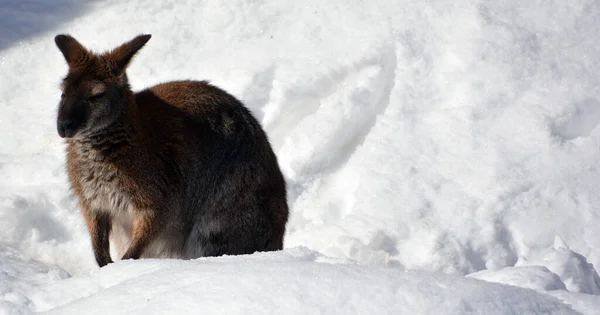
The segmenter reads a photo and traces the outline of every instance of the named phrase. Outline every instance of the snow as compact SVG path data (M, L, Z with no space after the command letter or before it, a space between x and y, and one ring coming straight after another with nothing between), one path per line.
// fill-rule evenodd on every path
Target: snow
M0 72L0 313L13 314L47 311L51 313L136 312L280 313L549 314L595 314L600 307L600 282L596 269L600 265L599 206L600 202L600 58L600 2L591 0L557 1L403 1L241 1L191 0L183 2L136 0L55 1L4 0L0 8ZM182 261L123 261L98 270L93 258L87 232L67 183L63 143L54 130L59 83L67 68L52 38L59 33L69 33L94 50L107 50L143 32L154 35L127 72L135 90L171 79L207 79L242 99L263 124L277 153L289 187L290 218L284 252Z
M539 254L539 256L517 262L516 266L547 266L548 269L560 276L560 278L564 283L569 292L577 292L600 295L600 278L592 265L588 263L585 257L569 249L563 241L558 238L554 246Z
M63 270L55 266L28 261L23 261L5 249L0 255L0 298L0 314L27 314L27 310L34 305L30 298L30 294L37 286L67 278L68 274Z
M49 288L42 286L32 295L39 303L49 301L40 311L53 307L47 314L81 314L82 310L87 314L105 314L108 309L114 314L191 314L207 310L213 314L435 314L464 314L474 310L484 314L519 314L534 309L545 314L578 314L557 299L529 290L500 285L489 285L482 291L479 281L439 274L407 272L392 268L369 268L325 260L319 255L301 247L279 253L262 253L251 256L227 257L189 261L168 261L146 260L138 262L126 261L116 265L111 265L85 278L71 278ZM64 296L78 298L72 301L61 301Z
M563 240L557 237L554 246L529 259L523 258L516 263L514 267L508 267L498 270L484 270L470 274L467 276L487 281L509 284L521 287L529 288L540 291L561 290L567 290L570 292L575 292L600 295L600 278L597 273L592 264L588 263L585 257L573 251L565 244Z

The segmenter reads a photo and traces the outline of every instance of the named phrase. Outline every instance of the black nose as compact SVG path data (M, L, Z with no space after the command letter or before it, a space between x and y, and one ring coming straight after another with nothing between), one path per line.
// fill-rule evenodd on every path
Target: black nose
M57 120L57 129L60 136L64 138L67 137L67 138L72 137L75 130L74 125L74 124L71 120L67 119L68 120Z

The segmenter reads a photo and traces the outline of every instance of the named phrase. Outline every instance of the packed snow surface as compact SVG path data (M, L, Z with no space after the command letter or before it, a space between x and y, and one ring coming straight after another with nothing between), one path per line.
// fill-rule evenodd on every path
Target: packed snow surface
M600 75L600 1L591 0L555 1L397 0L217 1L0 0L0 257L0 313L17 314L44 311L57 314L179 312L234 313L413 314L597 314L600 307L600 281L596 269L600 262ZM68 69L52 38L58 33L69 33L95 51L109 50L143 32L154 35L129 67L128 75L135 91L171 79L207 79L244 101L266 129L288 182L290 213L284 252L183 261L163 260L123 261L98 270L94 260L86 228L69 188L65 172L64 144L54 129L60 82Z
M166 261L146 260L134 263L127 261L117 265L112 265L86 277L76 277L48 286L40 286L32 296L42 312L46 307L64 303L46 314L81 314L83 309L88 314L105 314L108 309L113 314L168 314L191 313L233 314L459 314L474 310L483 314L537 313L550 314L578 314L557 299L534 291L502 285L490 284L484 286L478 281L439 274L416 272L407 272L394 268L369 268L329 261L312 252L298 248L281 253L256 254L251 257L228 257L190 261ZM63 301L65 295L75 301Z

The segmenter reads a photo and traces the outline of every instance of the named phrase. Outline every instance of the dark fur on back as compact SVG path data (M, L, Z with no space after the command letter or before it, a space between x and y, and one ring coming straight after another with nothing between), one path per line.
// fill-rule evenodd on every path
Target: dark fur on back
M66 138L69 178L89 228L96 260L100 266L110 263L109 237L115 240L123 259L146 257L181 258L241 254L282 249L288 213L285 182L266 135L258 122L239 100L222 90L203 81L178 81L161 84L137 93L130 91L125 71L134 54L150 39L148 35L140 36L112 51L99 55L88 51L69 35L58 35L55 40L69 64L69 73L63 82L63 96L60 104L57 125L59 134Z

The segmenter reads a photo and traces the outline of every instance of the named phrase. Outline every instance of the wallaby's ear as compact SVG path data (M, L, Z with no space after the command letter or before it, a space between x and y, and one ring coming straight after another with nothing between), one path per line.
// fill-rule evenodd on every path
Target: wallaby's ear
M132 59L135 54L146 44L151 37L148 33L147 35L140 35L136 37L130 41L122 45L115 49L111 52L111 56L117 65L118 69L115 69L119 74L123 72L126 68Z
M56 36L54 40L57 46L60 50L65 58L70 67L71 67L84 62L88 56L88 52L85 47L80 44L76 39L69 35L60 34Z

